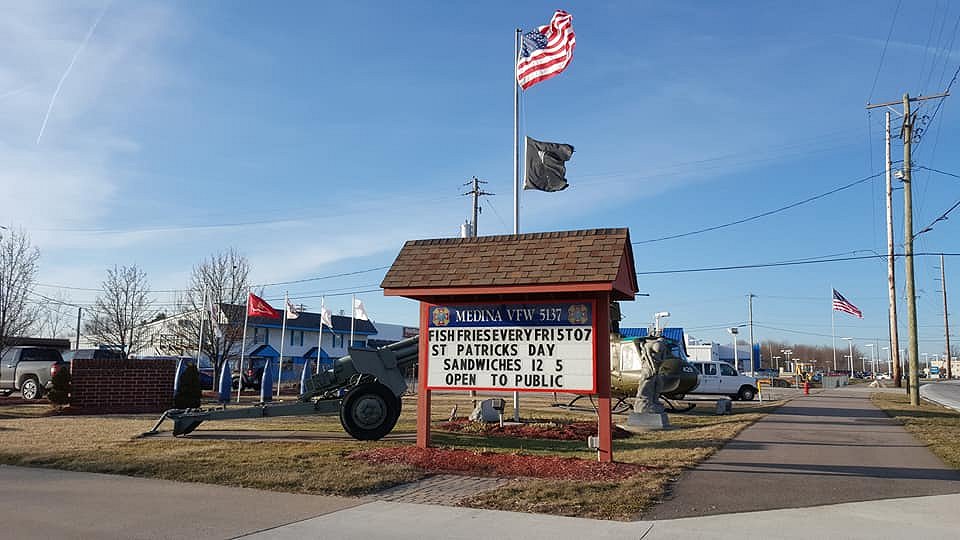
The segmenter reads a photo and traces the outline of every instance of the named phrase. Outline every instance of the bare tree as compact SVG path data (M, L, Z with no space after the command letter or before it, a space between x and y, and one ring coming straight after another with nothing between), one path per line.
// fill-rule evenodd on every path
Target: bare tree
M200 332L199 325L203 319L204 329L202 351L214 363L215 377L219 377L223 362L238 359L242 332L241 324L227 325L231 307L244 304L249 286L248 280L250 268L248 260L233 247L224 251L216 253L194 266L185 291L179 302L179 312L175 324L170 324L168 328L178 334L176 342L191 344L190 350L183 353L191 355L195 354ZM215 318L216 325L210 321Z
M58 292L49 297L44 297L39 304L39 310L36 326L36 332L39 337L59 338L65 336L70 328L77 308L70 301L70 297L62 292Z
M35 324L37 317L37 306L27 297L35 282L39 257L39 249L33 246L25 232L21 230L8 231L5 227L0 230L0 354L2 354L7 346L7 338L22 336Z
M149 287L146 275L138 266L116 266L107 270L107 276L102 285L102 292L97 298L90 317L85 326L85 333L104 344L118 347L124 355L142 348L146 342L146 331L143 325L152 318L152 302L148 297Z

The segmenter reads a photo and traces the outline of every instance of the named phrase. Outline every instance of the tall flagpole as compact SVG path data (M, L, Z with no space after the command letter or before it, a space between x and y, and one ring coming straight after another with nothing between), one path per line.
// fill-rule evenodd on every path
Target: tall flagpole
M355 311L356 299L354 294L351 301L351 322L350 337L349 342L347 346L347 352L349 355L349 350L352 345L354 341L355 315Z
M834 372L836 373L838 368L837 363L836 346L835 323L835 311L833 307L834 288L831 285L831 326L832 330L833 352L833 356Z
M206 310L206 286L204 286L202 300L202 306L200 310L200 326L198 339L196 360L198 373L200 369L200 358L202 350L202 344L204 332L204 313ZM216 378L216 372L213 377Z
M519 234L519 147L520 143L519 128L519 101L520 89L517 74L517 69L520 53L521 34L522 30L518 27L515 31L515 52L513 60L514 72L513 80L514 94L514 145L513 168L514 210L514 234ZM519 422L520 418L519 401L519 392L513 391L513 397L514 422Z
M288 297L288 292L285 290L284 305L284 309L282 327L280 349L280 355L278 364L277 389L277 397L279 400L283 363L283 356L285 341L285 331L288 315L288 306L289 302Z
M249 314L250 289L248 289L248 294L245 306L244 326L243 326L241 346L241 354L238 369L239 373L238 384L237 401L239 404L240 400L241 390L243 385L242 381L243 375L243 364L245 352L246 337Z
M519 94L520 90L517 78L517 65L520 53L521 28L515 29L515 54L513 59L514 73L513 79L514 95L514 143L513 166L514 221L513 230L514 234L519 234L519 146L520 142L519 131Z
M322 347L323 321L323 315L325 307L325 298L322 297L321 301L320 322L320 329L318 335L318 344L316 358L316 374L319 374L320 370L320 354Z

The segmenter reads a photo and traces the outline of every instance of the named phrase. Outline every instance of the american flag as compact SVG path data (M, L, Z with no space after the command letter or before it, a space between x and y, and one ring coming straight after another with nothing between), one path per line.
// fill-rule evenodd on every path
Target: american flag
M517 81L522 89L526 89L535 84L550 78L562 72L568 65L572 59L576 42L572 24L572 15L562 10L558 10L551 19L550 23L524 35L521 44L520 54L517 64Z
M844 296L834 289L833 290L833 295L832 306L833 310L842 311L855 316L859 318L863 318L862 313L859 309L847 300Z

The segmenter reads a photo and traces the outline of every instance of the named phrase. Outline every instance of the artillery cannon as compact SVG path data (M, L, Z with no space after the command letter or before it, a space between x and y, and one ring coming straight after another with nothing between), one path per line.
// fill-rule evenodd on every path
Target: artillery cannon
M417 364L419 355L419 338L413 337L375 350L349 349L350 354L335 361L332 368L321 371L307 381L306 390L294 403L260 403L250 407L229 408L225 407L188 409L172 409L164 412L153 428L143 435L154 435L164 420L169 419L174 423L173 436L190 434L204 421L303 415L339 415L344 430L357 440L377 440L388 434L394 427L401 413L401 396L407 390L404 374L407 369Z

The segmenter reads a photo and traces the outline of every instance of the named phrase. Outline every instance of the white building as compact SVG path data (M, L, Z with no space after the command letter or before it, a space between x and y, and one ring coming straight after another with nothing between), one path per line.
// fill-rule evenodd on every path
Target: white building
M283 368L282 380L294 380L299 378L305 362L309 361L315 368L318 356L321 366L331 366L334 360L348 354L348 347L359 348L383 346L418 334L419 328L387 323L378 323L337 315L331 317L332 326L324 324L322 330L320 313L301 312L296 319L287 319L282 341L283 318L273 319L261 317L250 317L247 322L246 341L243 352L245 365L271 361L276 365L282 350ZM147 324L148 344L134 354L142 355L195 355L199 335L191 336L176 327L192 316L191 327L196 328L196 311ZM243 331L245 305L219 304L218 324L222 331L239 337ZM237 339L230 356L237 358L241 351L240 339ZM213 333L209 320L204 321L204 331L208 339ZM353 343L349 343L352 325Z

